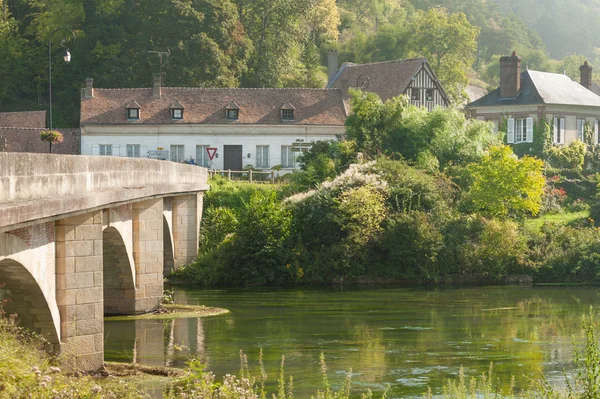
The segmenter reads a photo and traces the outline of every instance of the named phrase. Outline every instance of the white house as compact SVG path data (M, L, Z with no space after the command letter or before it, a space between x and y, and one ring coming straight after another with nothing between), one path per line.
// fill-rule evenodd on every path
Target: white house
M295 157L298 153L292 151L292 144L301 141L306 142L333 139L344 133L344 124L347 114L340 89L297 89L177 88L161 87L161 79L155 76L153 88L117 89L105 89L93 88L93 79L87 79L81 102L81 154L86 155L105 155L137 157L146 157L149 151L159 150L168 151L168 159L177 162L192 160L199 165L216 169L240 170L249 165L261 169L269 169L277 165L287 170L295 167ZM214 157L211 161L209 155L214 153Z

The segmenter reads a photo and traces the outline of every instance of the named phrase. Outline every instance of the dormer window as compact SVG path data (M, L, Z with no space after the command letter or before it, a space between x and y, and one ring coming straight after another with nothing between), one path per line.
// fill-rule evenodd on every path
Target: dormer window
M234 101L230 101L226 108L226 116L227 120L231 121L235 121L239 120L239 112L240 108L238 104Z
M127 112L126 116L128 121L135 121L140 120L140 111L141 107L140 106L136 101L133 101L126 105Z
M239 118L239 109L227 109L227 111L226 115L228 120L238 120Z
M136 108L128 108L127 111L127 118L132 120L136 120L139 119L139 112L140 110Z
M177 101L177 102L173 104L170 108L171 112L171 118L174 120L180 120L184 119L184 107L181 103L181 102Z
M281 117L282 121L293 121L294 119L294 114L295 108L291 103L287 102L282 106L281 111Z
M282 110L282 120L286 121L290 121L294 120L294 110L289 109L286 109Z

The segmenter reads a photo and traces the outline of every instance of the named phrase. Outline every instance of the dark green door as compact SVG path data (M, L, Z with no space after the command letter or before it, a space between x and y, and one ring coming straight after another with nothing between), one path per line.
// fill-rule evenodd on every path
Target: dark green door
M224 145L224 170L231 170L242 171L242 145Z

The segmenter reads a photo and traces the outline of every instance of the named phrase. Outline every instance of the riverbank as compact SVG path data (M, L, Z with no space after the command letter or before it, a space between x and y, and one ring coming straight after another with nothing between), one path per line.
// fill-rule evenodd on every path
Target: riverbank
M187 318L197 318L220 315L228 313L230 310L213 307L208 307L201 305L169 304L162 304L156 311L149 313L137 315L111 316L105 317L106 321L146 320L171 320Z

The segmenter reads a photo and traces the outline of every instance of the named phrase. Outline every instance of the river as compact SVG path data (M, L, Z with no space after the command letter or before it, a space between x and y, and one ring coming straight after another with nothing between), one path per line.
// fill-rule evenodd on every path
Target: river
M105 321L105 360L183 367L190 357L199 357L216 375L237 374L240 368L239 350L246 352L252 373L258 375L258 352L263 348L265 368L271 385L276 383L281 357L285 354L285 373L293 376L296 397L309 397L321 384L319 355L324 352L331 384L339 388L348 370L352 369L353 390L358 394L369 389L381 393L388 384L390 398L417 398L430 387L438 394L447 378L456 378L462 365L467 376L482 375L493 361L494 374L507 384L514 375L518 387L527 387L529 378L537 378L542 371L551 382L564 384L563 370L573 370L574 345L582 345L581 318L600 303L600 287L482 287L453 289L360 289L330 290L306 289L284 290L201 290L176 288L176 303L201 304L230 309L229 314L214 317L168 321Z

